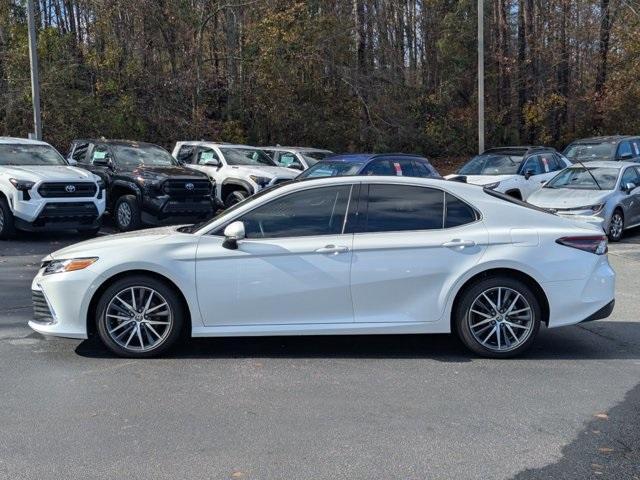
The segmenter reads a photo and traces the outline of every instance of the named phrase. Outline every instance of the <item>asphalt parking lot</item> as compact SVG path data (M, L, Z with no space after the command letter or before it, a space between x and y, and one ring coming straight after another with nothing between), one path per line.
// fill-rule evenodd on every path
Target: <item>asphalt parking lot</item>
M542 332L532 350L524 358L498 361L473 358L453 336L442 335L211 339L193 340L164 359L136 360L114 358L96 342L46 338L29 330L31 280L43 255L82 238L68 235L26 236L0 244L0 478L15 479L75 478L340 479L448 479L452 478L579 479L591 478L640 479L640 232L637 228L623 243L610 246L610 260L618 274L616 309L610 319Z

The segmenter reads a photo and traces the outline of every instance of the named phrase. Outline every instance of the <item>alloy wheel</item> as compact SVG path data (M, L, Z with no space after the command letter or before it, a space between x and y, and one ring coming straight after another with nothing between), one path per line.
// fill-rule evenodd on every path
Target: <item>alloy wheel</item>
M495 352L507 352L515 349L527 341L531 335L534 328L534 314L531 306L522 294L511 288L505 287L494 287L486 290L476 297L467 314L467 320L470 331L476 341L485 348Z
M173 322L173 316L169 304L163 296L154 289L143 286L132 286L118 292L110 301L105 312L105 324L107 333L114 342L126 350L141 352L150 351L160 346L170 334Z
M117 213L118 223L123 227L128 227L131 222L132 214L130 206L127 203L123 202L119 205Z
M622 235L623 228L624 222L623 218L621 214L617 212L612 215L610 229L610 234L613 239L619 239Z

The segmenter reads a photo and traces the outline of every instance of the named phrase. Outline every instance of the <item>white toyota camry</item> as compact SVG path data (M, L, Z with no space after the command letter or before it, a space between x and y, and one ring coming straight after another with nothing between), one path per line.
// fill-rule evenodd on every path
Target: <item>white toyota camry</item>
M166 351L185 333L197 337L283 335L438 333L455 332L466 346L482 356L505 357L519 354L531 345L541 325L556 327L607 317L613 309L615 275L607 260L607 238L595 227L565 219L475 186L435 179L391 177L337 177L294 182L266 190L224 212L206 224L155 229L98 238L65 248L46 257L33 283L34 318L29 326L44 334L80 338L96 335L117 355L146 358Z

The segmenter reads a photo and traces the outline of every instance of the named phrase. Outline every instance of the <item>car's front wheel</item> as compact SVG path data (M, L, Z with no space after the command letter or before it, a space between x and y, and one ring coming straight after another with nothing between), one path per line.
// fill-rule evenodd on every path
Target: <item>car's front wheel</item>
M141 212L135 195L123 195L117 200L114 211L114 216L115 222L119 230L125 232L139 229L142 225L141 218Z
M483 279L467 287L461 294L454 314L455 327L459 337L470 350L482 356L494 358L503 358L512 357L522 353L531 346L539 330L542 314L540 301L528 285L519 280L502 275Z
M133 275L119 280L108 287L99 299L96 311L97 328L100 339L113 353L123 357L142 358L160 355L176 343L180 337L185 319L184 307L180 298L173 288L156 278L139 275Z
M0 197L0 239L11 238L15 233L14 221L14 217L10 208L7 202L4 198Z
M225 199L224 203L226 208L228 208L234 205L243 201L250 196L248 193L242 190L237 190L229 193Z
M608 237L611 242L617 242L621 240L624 228L624 217L621 211L617 208L612 215L609 228Z

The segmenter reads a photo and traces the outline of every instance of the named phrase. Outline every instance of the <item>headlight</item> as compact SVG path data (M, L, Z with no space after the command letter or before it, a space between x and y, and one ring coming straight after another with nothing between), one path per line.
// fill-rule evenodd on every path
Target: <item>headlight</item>
M594 204L596 205L591 205L578 207L567 209L568 210L573 211L577 211L590 210L593 214L597 214L601 212L604 208L604 204Z
M493 189L497 188L500 184L500 182L494 182L496 183L485 184L484 187L485 188L493 190Z
M43 275L48 275L58 273L68 272L80 270L87 268L98 260L98 257L91 257L89 258L85 258L67 259L46 261L41 265L44 269Z
M27 191L31 189L35 184L34 182L23 180L19 180L14 178L10 178L9 180L16 189L20 191Z
M253 181L261 187L266 187L264 186L268 185L271 180L271 178L258 176L251 175L250 177L252 181Z

